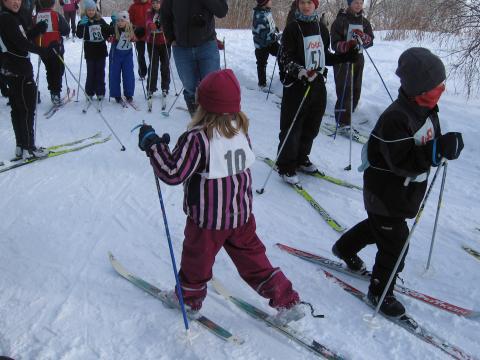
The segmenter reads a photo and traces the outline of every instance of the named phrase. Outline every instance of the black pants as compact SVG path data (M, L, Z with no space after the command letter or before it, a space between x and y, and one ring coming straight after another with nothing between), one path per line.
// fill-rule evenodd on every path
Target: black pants
M335 116L340 125L349 125L351 121L351 67L350 63L343 63L334 65L334 76L336 87L337 100L335 106ZM358 60L354 63L353 82L353 110L355 110L358 104L360 98L362 85L364 63L364 59L363 55L359 55Z
M8 78L9 90L9 100L11 108L11 118L16 140L16 145L28 150L35 146L34 127L34 117L36 102L36 85L32 76L27 77L17 76L19 77L9 76Z
M326 106L326 90L323 77L319 75L311 84L310 92L304 103L302 108L288 137L284 147L278 159L277 163L280 173L291 172L295 171L298 166L307 160L312 148L313 141L318 134L322 119ZM307 87L302 81L295 81L292 86L283 88L283 94L280 121L279 148L284 141L289 128L293 121L298 108L306 91Z
M138 73L141 78L145 78L147 74L147 67L145 57L145 42L143 41L138 41L135 43L137 55L138 69Z
M148 91L152 93L157 91L158 72L159 64L160 62L161 82L161 89L168 92L170 83L170 74L169 61L170 47L167 51L167 47L165 44L153 46L153 60L152 57L152 44L147 42L147 47L150 63L148 69L148 74L147 87Z
M367 245L372 244L376 244L378 249L372 272L372 279L370 285L370 291L376 295L381 295L394 268L396 262L407 239L410 231L404 218L394 218L381 216L369 213L367 218L353 227L347 232L340 237L336 244L339 251L343 256L350 256L356 254ZM397 274L403 270L405 258L408 248L397 270ZM392 293L395 282L394 280L388 292Z
M70 26L72 34L72 37L74 37L76 32L76 10L74 11L64 11L64 16L68 24L70 21Z
M260 86L265 87L267 83L266 76L266 71L268 59L269 55L275 56L279 55L279 52L281 47L278 42L275 42L264 48L255 48L255 55L257 60L256 62L257 66L258 84ZM280 71L281 75L282 73L281 69Z
M56 56L48 57L47 58L43 57L41 59L45 66L46 71L46 75L48 86L48 90L52 93L56 94L60 94L62 89L62 82L65 69L64 63ZM61 56L63 56L63 52L61 52Z
M7 97L9 96L8 83L8 79L5 75L4 76L0 70L0 89L2 96ZM0 69L2 68L4 57L3 53L0 52Z
M95 95L102 97L105 95L105 71L106 59L102 57L98 59L86 59L87 69L87 73L85 86L85 90L88 96L91 97Z

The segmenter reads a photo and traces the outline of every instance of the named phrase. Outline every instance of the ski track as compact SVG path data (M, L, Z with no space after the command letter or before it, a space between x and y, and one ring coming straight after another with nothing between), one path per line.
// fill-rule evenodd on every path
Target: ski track
M142 110L121 109L114 103L105 101L102 112L128 150L122 152L115 138L103 144L0 174L0 354L20 359L238 359L313 359L317 357L243 312L210 290L201 312L246 341L240 346L224 343L195 323L190 324L193 339L187 340L179 312L165 308L161 302L136 288L117 275L108 262L107 252L111 250L132 271L163 289L173 288L174 283L168 245L153 174L148 160L138 148L136 134L129 131L142 121L152 124L159 134L170 133L173 145L190 121L187 112L174 108L185 105L181 94L168 119L160 114L160 101L154 101L152 114L147 112L140 80L136 82L135 100ZM331 257L330 249L340 235L329 227L312 207L273 173L262 196L254 192L254 212L259 236L265 244L272 264L281 268L304 300L312 303L317 313L326 314L324 319L307 318L292 326L350 359L451 359L447 355L380 317L381 330L374 330L361 318L372 311L325 277L318 266L289 256L273 245L280 242ZM440 101L442 131L463 131L465 147L460 160L450 162L431 268L425 271L441 181L439 177L411 243L405 270L401 275L407 286L464 307L480 310L480 263L460 248L463 243L479 249L480 205L479 123L480 103L478 97L469 100L447 87L454 80L448 79L446 93ZM256 87L256 67L250 30L220 30L217 37L226 37L227 66L233 68L242 86L242 108L251 120L250 132L255 153L274 158L278 146L279 100L283 90L275 73L271 96L251 89ZM37 129L38 144L46 146L77 139L102 130L102 138L111 133L93 108L82 115L85 100L82 94L50 119L42 118L50 103L45 76L40 76L41 98ZM398 295L414 319L474 356L480 355L480 322L456 317L410 298ZM339 223L348 228L365 218L362 192L337 186L322 180L299 174L304 187ZM311 160L328 174L362 186L362 174L355 170L360 164L361 145L353 142L352 171L342 170L348 163L348 139L328 137L320 133L314 143ZM367 56L362 97L353 121L369 120L358 129L369 131L390 100ZM380 32L370 53L378 66L393 97L397 95L399 82L394 73L398 57L404 49L420 43L405 41L382 41ZM176 261L180 265L185 217L182 210L183 188L161 185ZM269 305L241 280L226 253L222 250L218 255L213 271L235 294L270 313ZM0 159L10 159L15 145L6 99L0 98ZM78 75L81 42L65 41L67 65ZM270 168L258 160L252 167L253 190L261 188ZM329 67L327 114L332 114L335 100L333 70ZM369 268L373 265L376 249L369 246L360 253ZM368 283L339 275L354 286L366 292ZM172 82L167 104L167 111L175 99ZM272 73L275 58L270 57L266 73ZM419 45L436 49L435 43L430 41ZM177 90L181 84L173 67ZM70 88L77 88L69 75ZM108 95L108 65L106 79Z

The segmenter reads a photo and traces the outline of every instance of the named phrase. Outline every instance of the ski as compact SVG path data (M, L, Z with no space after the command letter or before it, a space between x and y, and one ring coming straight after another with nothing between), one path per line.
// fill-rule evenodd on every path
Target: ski
M148 112L152 112L153 102L153 94L150 94L147 98L147 104Z
M336 231L341 233L347 230L341 225L333 218L330 215L326 210L322 208L314 198L304 189L300 185L296 184L288 184L299 194L306 200L307 200L310 204L321 216L330 227ZM273 160L269 159L270 158L258 157L264 162L271 167L274 167L274 170L277 171L276 166L274 166Z
M44 113L44 117L47 119L51 118L56 112L62 108L72 100L75 96L75 89L74 89L71 96L70 97L70 93L68 91L64 98L62 98L61 103L62 104L57 105L53 105L48 111Z
M477 251L473 249L472 248L465 245L462 245L462 247L466 252L474 257L478 260L480 260L480 252Z
M167 307L173 310L172 308L168 306L165 296L166 291L160 289L140 278L127 271L119 261L109 252L109 257L111 264L117 273L134 285L158 299ZM197 315L194 317L188 315L189 319L197 322L212 333L225 341L240 345L244 343L243 339L233 335L227 330L206 317L202 315Z
M307 175L315 177L332 183L341 186L353 189L363 190L363 188L359 186L352 184L340 179L327 175L322 172L318 171L319 172L309 173L304 173ZM267 163L268 165L273 166L274 164L273 160L269 158L266 158L259 156L256 157Z
M456 346L443 339L414 320L410 315L406 314L399 317L391 317L383 315L382 312L378 313L391 322L401 327L420 339L433 346L441 350L455 359L460 360L475 360L475 358ZM364 293L350 285L329 272L325 270L323 270L327 278L331 279L334 283L338 284L341 288L366 304L366 305L375 310L375 307L368 299L365 293Z
M167 96L163 94L162 93L161 102L161 110L164 111L165 111L167 104Z
M123 100L126 105L126 107L130 107L137 111L140 111L140 109L136 103L132 100L130 100L130 101L125 98L123 98Z
M77 147L74 147L63 149L56 151L50 151L47 156L37 158L33 158L25 159L22 161L17 162L11 165L8 165L0 168L0 173L33 163L37 161L43 160L51 158L73 152L79 151L92 146L105 143L111 139L111 135L103 139L94 141L87 144L81 145Z
M321 128L320 126L320 131L324 134L331 137L335 136L335 134L349 139L350 135L349 131L344 133L345 132L336 132L336 125L334 124L330 124L322 123ZM352 139L354 141L361 144L364 144L368 142L368 136L366 136L354 128L353 130Z
M82 113L85 114L86 114L88 110L92 104L92 101L94 100L87 100L87 102L83 109L82 108Z
M122 97L118 103L115 99L115 102L123 108L126 109L124 108L128 108L128 106L126 102Z
M221 284L219 280L214 278L211 281L212 286L217 293L233 303L245 312L254 318L263 322L268 326L274 329L313 353L326 359L337 360L345 359L342 356L331 350L324 345L287 325L283 326L276 325L274 321L271 318L269 314L245 301L239 298L234 296Z
M341 262L329 259L322 256L303 251L283 244L277 243L276 245L282 250L290 254L323 267L343 273L363 280L370 281L371 272L366 270L362 272L356 272L349 269ZM463 308L424 294L400 285L396 284L394 290L397 292L426 303L435 307L459 316L471 319L480 319L480 311L477 311Z

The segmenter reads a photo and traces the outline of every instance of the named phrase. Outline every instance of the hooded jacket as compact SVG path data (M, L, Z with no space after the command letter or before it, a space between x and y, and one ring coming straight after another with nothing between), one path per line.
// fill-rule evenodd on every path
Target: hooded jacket
M163 29L169 44L175 41L178 46L185 47L196 47L202 45L207 42L216 39L215 24L214 16L220 18L226 17L228 10L227 0L164 0L161 13Z
M272 13L270 8L265 8L256 6L253 10L252 31L255 48L264 48L277 41L278 37L276 30L275 23L273 18Z

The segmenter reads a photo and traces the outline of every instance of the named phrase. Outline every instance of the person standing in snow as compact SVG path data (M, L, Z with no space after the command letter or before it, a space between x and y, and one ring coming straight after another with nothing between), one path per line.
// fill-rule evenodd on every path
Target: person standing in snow
M297 9L295 13L295 20L287 25L282 36L282 54L280 61L286 73L284 83L280 120L279 149L285 141L285 145L279 155L277 163L280 176L287 182L293 184L298 184L299 180L296 173L297 169L311 173L318 171L317 167L311 163L309 156L314 140L318 133L326 105L326 91L325 82L327 65L355 61L357 56L357 50L353 48L346 54L333 54L329 52L330 38L328 30L319 20L316 10L319 4L319 0L297 0ZM310 91L296 119L292 130L287 139L286 136L308 87Z
M131 23L133 24L135 33L137 40L135 44L136 48L138 68L138 73L140 78L143 79L147 76L147 67L145 59L145 42L147 13L151 7L151 0L134 0L133 4L131 4L128 11Z
M367 297L373 305L377 305L409 234L409 230L405 218L415 218L426 191L428 176L432 166L440 166L442 157L451 160L458 158L464 146L461 133L453 132L442 135L438 115L438 101L445 88L444 82L446 78L444 65L438 57L425 48L410 48L401 54L396 72L401 82L398 98L383 112L373 130L369 139L362 152L362 167L365 171L363 192L364 204L368 217L341 236L332 248L332 252L346 263L351 270L360 271L366 269L363 262L356 254L366 246L375 243L378 248ZM393 296L393 290L397 276L404 266L405 256L401 262L393 281L380 308L381 312L389 316L400 316L405 313L405 307Z
M21 0L0 0L3 4L0 13L0 44L3 54L3 60L0 71L7 79L9 90L9 101L11 108L11 118L16 140L15 158L45 157L48 153L47 149L35 145L34 119L36 108L36 96L37 90L33 75L33 68L30 58L29 52L38 54L45 58L56 56L51 49L37 46L33 41L35 37L46 32L48 27L47 22L40 22L30 29L26 30L30 23L26 21L21 12Z
M348 5L347 9L341 9L331 27L331 35L332 47L336 53L346 53L353 47L358 47L358 42L355 37L359 37L365 48L373 47L374 34L370 22L363 15L363 0L347 0ZM339 131L348 131L351 121L350 86L351 78L351 64L338 64L334 66L334 76L336 87L337 100L335 106L335 116L336 120L339 125ZM361 48L357 60L353 65L353 110L355 110L359 101L361 92L364 63L364 59Z
M59 56L63 57L65 51L63 44L63 36L67 36L70 32L70 28L64 17L52 9L55 4L55 0L37 0L36 4L37 13L34 17L34 24L44 20L48 25L47 31L43 34L39 35L35 40L39 47L55 49ZM45 66L48 88L50 92L52 104L57 106L62 104L61 94L62 88L63 76L65 71L65 67L62 60L56 57L40 57Z
M121 11L116 15L112 15L112 29L109 31L113 34L111 38L112 40L109 58L109 96L115 98L117 103L122 103L120 84L123 78L123 91L127 102L132 102L133 100L135 85L135 80L133 58L133 48L132 44L135 39L133 28L129 20L129 15L127 11Z
M100 106L105 96L105 74L106 58L108 54L106 43L106 39L112 34L109 26L97 11L96 3L92 0L83 0L83 6L85 12L77 26L76 36L84 40L84 49L87 68L87 73L85 87L86 94L91 98L96 95Z
M192 117L196 109L195 92L201 80L209 73L220 69L220 56L218 47L223 45L217 44L214 17L222 18L227 15L228 7L226 0L165 0L162 6L161 19L164 32L168 43L171 44L176 67L184 88L183 95L189 111Z
M269 55L278 56L280 51L280 47L278 29L275 25L271 10L272 0L257 0L257 5L253 10L252 32L255 49L256 62L257 66L258 85L260 90L266 92L268 91L266 73L268 59ZM279 73L282 73L281 68Z
M250 167L255 159L248 135L248 120L240 108L241 95L238 80L230 69L210 73L201 82L198 88L198 107L187 132L181 135L173 151L155 133L151 126L145 125L140 129L139 146L149 157L157 178L170 185L184 184L184 209L187 217L179 278L187 310L194 313L199 310L207 293L207 283L211 278L216 254L224 247L236 266L241 277L260 295L270 300L269 304L279 311L275 319L281 324L298 320L304 316L298 294L280 269L272 267L265 253L266 249L256 233L255 219L252 210L252 181ZM169 295L177 303L175 291Z
M162 96L166 97L168 93L170 84L170 54L171 48L167 45L161 22L161 0L152 0L152 7L147 14L146 26L147 30L147 45L150 62L148 73L147 88L149 97L153 95L153 93L157 91L158 70L160 64L161 82Z
M64 16L68 24L69 22L72 34L72 39L74 42L76 30L76 14L79 7L80 0L60 0L59 2L63 9ZM69 39L69 35L66 35L67 39Z

